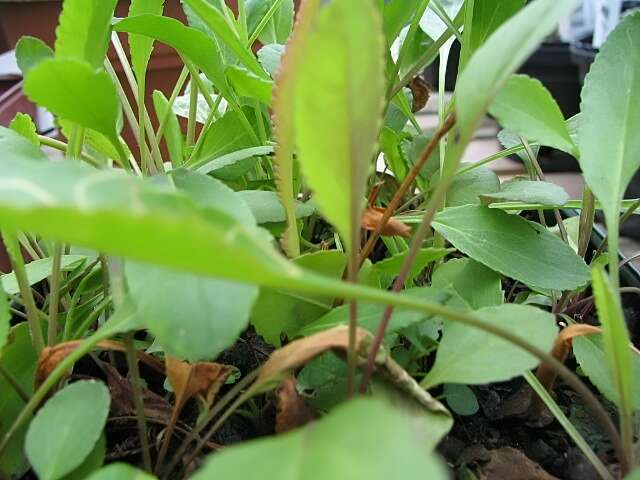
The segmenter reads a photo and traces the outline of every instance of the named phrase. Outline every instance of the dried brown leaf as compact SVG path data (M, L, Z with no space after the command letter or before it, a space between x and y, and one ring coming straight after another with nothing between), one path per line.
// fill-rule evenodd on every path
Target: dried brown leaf
M287 376L281 382L275 392L276 396L276 410L275 431L278 433L283 433L301 427L314 420L315 416L314 412L299 393L297 389L297 382L295 378L291 376Z
M364 211L361 225L365 230L376 231L383 218L385 210L384 208L376 207L369 207ZM388 236L401 236L406 238L410 237L412 227L394 218L389 218L389 219L381 230L381 235Z
M424 108L428 102L432 91L432 85L419 76L415 76L408 85L408 86L412 93L412 112L414 113L418 112Z
M232 371L230 366L216 363L206 362L200 362L192 364L167 355L165 360L167 376L174 390L176 397L176 408L181 409L185 402L196 395L202 395L209 405L212 403L216 395Z

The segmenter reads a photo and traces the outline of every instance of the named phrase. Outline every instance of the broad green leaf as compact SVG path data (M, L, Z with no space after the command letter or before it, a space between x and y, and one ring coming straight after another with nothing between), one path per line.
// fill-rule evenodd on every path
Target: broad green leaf
M50 47L38 38L30 36L22 36L16 45L15 52L16 59L18 66L22 72L24 78L26 77L29 71L43 60L53 57L54 53Z
M422 248L418 253L406 281L412 281L428 265L433 262L443 258L452 251L451 249L437 248ZM375 263L372 268L380 274L388 276L392 279L398 275L406 258L408 250Z
M115 31L134 33L144 35L171 46L190 62L202 70L207 77L215 86L227 100L234 98L229 88L224 71L224 63L219 49L215 42L201 31L184 25L176 19L155 15L146 14L121 20L113 26Z
M433 222L433 228L441 234L458 249L472 258L494 270L532 287L559 290L570 290L586 284L589 279L589 269L581 258L565 243L540 225L502 211L482 206L461 206L463 207L448 208L437 214Z
M525 0L502 0L498 2L482 0L473 1L472 23L466 23L464 34L464 39L460 62L459 71L463 70L472 54L476 51L497 28L521 9L525 3Z
M173 112L169 112L169 101L161 91L155 90L153 93L153 101L156 114L158 118L164 118L167 114L169 115L164 134L164 136L172 166L176 168L182 164L184 160L183 154L184 146L184 140L179 122L176 116Z
M577 148L573 142L561 111L558 105L549 92L539 80L523 75L514 75L506 83L491 105L489 111L499 122L503 127L513 131L526 139L530 139L542 145L553 147L571 154L575 157L579 156Z
M30 285L36 284L51 275L53 261L51 257L44 258L25 264L27 277ZM19 293L20 290L18 284L15 274L12 272L0 276L2 288L9 294L13 295ZM86 255L62 255L60 265L62 270L71 270L87 259Z
M383 7L383 23L384 31L388 44L392 44L394 40L403 28L409 23L415 12L418 2L412 2L409 9L406 0L391 0L389 1L385 1Z
M250 48L243 44L237 34L226 21L224 13L220 9L216 8L206 0L184 0L184 1L202 21L240 60L250 71L259 77L265 78L266 74L251 51Z
M70 473L64 476L62 480L84 480L93 472L98 470L103 465L106 452L106 435L103 433L95 444L93 449L81 464Z
M125 274L131 295L137 305L139 318L144 322L168 354L191 361L197 361L214 358L221 352L233 344L248 324L250 311L258 294L258 288L254 285L236 283L177 272L151 265L127 262L125 269Z
M611 228L617 228L617 218L621 200L628 184L640 165L640 137L637 133L640 129L640 110L636 107L640 102L640 14L636 13L625 18L609 36L601 48L586 78L582 92L581 111L579 125L580 165L587 184L603 205L606 218Z
M232 280L282 284L277 280L300 274L299 270L285 261L273 248L263 232L245 226L223 211L214 208L204 209L183 193L169 191L167 186L158 185L115 170L99 171L75 161L40 162L13 156L1 156L0 166L3 176L0 186L0 222L4 227L25 231L34 231L46 237L117 255L127 256L142 262L155 262L167 267L187 270L197 274L220 276ZM20 142L29 142L17 136ZM145 241L131 241L137 238Z
M139 83L145 81L147 66L153 50L153 39L135 34L130 34L128 38L129 42L132 68ZM145 14L149 14L162 15L164 6L164 0L132 0L130 6L128 14L129 17Z
M452 411L459 415L465 416L468 415L473 415L479 411L479 404L473 390L466 385L451 383L444 384L443 394L448 406L450 407Z
M329 411L344 401L347 395L347 387L346 383L347 375L347 366L345 360L332 351L327 351L312 360L305 365L296 377L298 390L305 393L305 398L310 405L314 408L321 411ZM361 378L359 371L356 375L356 385Z
M272 97L273 81L259 77L242 67L232 65L226 68L226 72L227 78L231 86L235 89L239 96L242 96L256 99L267 105L271 105Z
M500 181L496 173L488 167L479 167L464 173L456 175L446 197L446 206L451 207L480 203L480 196L486 194L492 194L500 190Z
M271 77L275 79L278 70L280 65L281 58L284 52L285 48L283 44L269 44L262 47L257 53L258 59L263 68L268 72Z
M452 259L438 266L433 274L432 283L434 287L442 287L450 286L474 309L485 307L501 305L504 300L500 275L480 263L468 258Z
M276 79L275 94L273 103L274 121L274 136L277 142L273 165L276 187L286 214L287 226L281 237L281 244L284 251L291 259L300 256L300 244L298 227L296 219L294 201L298 192L294 181L294 160L296 128L295 113L295 94L308 39L317 16L320 4L318 0L309 0L302 5L298 22L294 33L284 55L282 51L278 54L278 44L272 44L275 51L270 53L266 49L262 54L261 61L264 67L268 53L270 66L265 67L275 79L275 70L280 71Z
M572 341L573 352L583 372L605 397L616 404L620 403L619 396L615 386L609 369L604 347L602 335L586 335L575 337ZM633 406L635 410L640 410L640 383L634 381L632 385L633 395ZM637 378L640 374L640 355L632 351L631 356L633 378Z
M10 129L21 135L30 141L36 146L40 146L37 129L30 115L22 113L18 113L11 122L9 126Z
M632 422L632 415L634 410L633 393L634 377L632 363L631 343L625 319L620 302L619 294L614 291L608 278L602 267L594 267L592 271L592 285L598 318L602 327L602 336L609 373L616 392L617 402L623 422Z
M258 224L281 222L286 221L286 214L277 194L271 191L249 190L236 192L250 208ZM295 207L295 212L296 218L302 218L310 216L315 212L315 208L309 203L296 202Z
M517 179L502 183L499 191L481 195L480 197L484 203L503 202L507 202L511 201L545 205L550 206L560 206L566 204L570 198L568 194L561 186L547 182Z
M417 428L414 420L397 408L379 400L360 398L342 405L324 418L301 430L232 447L210 457L199 471L193 476L193 480L203 480L213 478L251 478L258 470L261 477L285 480L313 480L328 479L377 480L392 478L412 478L447 479L448 475L441 463L424 446L424 436L428 434L425 429Z
M428 388L444 383L481 384L508 380L530 370L538 364L538 359L532 355L504 340L472 327L447 321L436 355L435 363L421 384ZM483 308L475 312L476 317L489 325L504 328L543 351L550 351L557 334L557 329L554 315L534 307L512 304L506 304L500 306Z
M128 464L122 463L114 463L104 467L98 471L89 476L86 480L155 480L155 477Z
M367 178L380 128L385 86L383 53L384 47L380 14L371 0L336 0L322 9L306 43L295 84L294 120L301 167L306 180L315 193L314 198L320 209L341 235L349 251L352 247L352 225L359 225Z
M456 310L465 310L466 308L457 295L448 289L428 287L420 287L406 290L407 295L427 300L431 303L450 307ZM317 320L307 325L298 332L296 336L309 336L339 325L347 325L349 321L349 305L343 305L332 310ZM395 333L417 324L430 320L439 322L443 320L435 316L429 316L419 312L397 309L393 313L387 330L387 334ZM383 313L386 307L382 305L376 305L364 303L358 303L358 325L374 333L377 329Z
M73 383L56 393L38 412L30 423L25 442L25 451L40 480L56 480L71 472L82 463L93 449L103 430L109 412L110 396L108 388L102 382L85 380Z
M10 328L11 316L7 294L4 289L0 285L0 353L6 344ZM1 353L0 356L1 359Z
M455 171L458 162L490 105L509 78L547 36L555 29L558 22L572 11L579 0L534 0L495 30L470 59L466 67L459 77L456 88L457 129L451 137L453 141L448 142L447 167Z
M252 166L255 162L256 157L272 154L275 148L271 146L260 146L256 147L243 148L208 160L203 160L198 162L197 171L204 174L210 173L214 176L219 177L223 179L231 173L236 166L239 171L244 171L246 165Z
M117 0L64 0L56 31L55 57L85 61L95 69L102 68L108 46L112 19Z
M114 145L121 148L119 142L119 135L117 126L120 113L120 105L115 86L107 73L103 71L97 71L84 61L69 59L56 58L42 61L29 72L24 84L24 91L31 101L46 108L54 114L68 120L101 133L107 137Z
M17 325L10 330L6 345L0 351L0 366L12 376L27 395L33 395L33 380L38 358L32 346L27 322L23 322ZM19 478L30 468L24 452L24 440L27 430L26 425L19 429L9 443L7 448L0 457L0 478ZM4 437L15 419L23 410L25 403L4 376L0 375L0 433L0 437Z

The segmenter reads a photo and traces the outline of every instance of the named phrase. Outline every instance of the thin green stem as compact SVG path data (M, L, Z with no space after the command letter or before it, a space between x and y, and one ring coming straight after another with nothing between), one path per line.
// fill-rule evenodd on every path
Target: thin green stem
M582 208L580 213L579 226L578 251L578 255L584 258L586 254L591 237L595 215L595 197L589 187L585 185L582 198Z
M23 304L25 308L32 343L38 359L45 345L40 318L39 311L36 305L26 272L25 264L22 255L19 244L15 235L5 231L1 234L12 265L13 269L19 288Z
M56 139L42 135L38 135L38 137L40 144L53 148L60 151L67 152L68 144ZM83 160L95 167L99 167L101 166L100 162L87 154L83 152L77 157Z
M48 330L48 345L50 346L55 345L57 339L58 329L58 317L59 309L60 287L62 273L61 270L62 244L56 242L53 249L52 264L52 271L50 279L49 311Z
M189 103L189 111L187 128L186 139L186 143L187 147L194 145L197 120L198 96L198 87L195 80L198 76L197 71L195 75L192 74L191 81Z
M189 69L184 65L168 101L167 111L163 117L159 121L159 126L156 135L156 142L160 144L169 120L173 114L172 110L173 106L189 75Z
M254 30L250 35L246 45L250 46L253 44L262 32L267 24L271 19L283 2L283 0L275 0L271 5L269 9L262 18Z

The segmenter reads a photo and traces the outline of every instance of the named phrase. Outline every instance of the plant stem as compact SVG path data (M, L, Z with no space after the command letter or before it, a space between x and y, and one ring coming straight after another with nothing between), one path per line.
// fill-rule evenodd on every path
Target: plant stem
M15 235L7 232L3 232L2 237L12 265L26 312L32 344L38 359L45 345L39 317L39 312L36 306L26 272L24 261L19 244Z
M66 143L56 139L42 135L38 135L38 138L41 145L44 145L57 150L66 152L68 147ZM99 161L90 156L83 152L77 157L83 160L95 167L100 167L101 165Z
M48 340L47 344L51 346L55 345L57 339L58 329L58 317L60 290L61 271L62 243L56 242L53 248L53 254L52 271L50 279L49 311L48 330Z
M190 86L189 108L189 112L186 137L186 146L189 147L194 145L197 119L198 97L198 87L195 78L198 74L196 70L196 75L192 74Z
M595 198L589 187L585 185L583 192L582 203L582 208L580 214L578 248L578 255L584 258L587 251L590 240L594 222L595 214Z
M275 0L271 5L269 9L262 18L258 24L255 29L250 35L247 44L250 47L256 40L272 17L283 2L283 0Z
M184 66L175 85L168 102L167 110L165 114L159 121L159 125L158 129L156 133L156 142L160 144L166 127L171 116L173 114L172 109L176 99L184 85L189 75L188 67Z

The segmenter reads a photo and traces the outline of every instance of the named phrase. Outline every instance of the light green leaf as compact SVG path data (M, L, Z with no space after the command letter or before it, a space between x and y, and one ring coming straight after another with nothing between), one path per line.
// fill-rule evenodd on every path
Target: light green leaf
M23 322L17 325L10 330L7 343L0 351L0 366L12 376L25 393L29 396L33 394L33 380L38 358L32 346L27 322ZM7 448L0 457L0 478L19 478L30 468L24 452L24 440L27 430L26 425L17 431L9 443ZM23 410L25 402L16 392L4 376L0 375L0 433L0 437L4 437L15 419Z
M236 192L250 208L258 224L281 222L286 220L285 210L280 201L277 193L270 191L249 190ZM295 202L295 214L297 219L311 216L315 211L315 207L308 203Z
M583 372L605 397L616 404L620 403L619 395L614 384L612 376L609 369L602 336L600 335L585 335L573 338L572 342L573 352ZM633 382L632 386L633 394L633 406L635 410L640 410L640 382ZM633 378L637 378L640 374L640 355L632 351L631 356Z
M625 18L609 36L601 48L586 78L582 94L581 111L578 133L581 152L580 165L587 184L603 205L605 215L610 227L617 230L617 218L622 197L630 180L640 166L640 111L637 107L640 102L640 14L636 13Z
M443 258L452 251L451 249L439 248L424 248L419 251L413 264L411 271L407 277L407 281L411 281L428 265L433 262ZM398 276L402 266L406 258L408 250L375 263L372 268L377 272L391 277Z
M96 381L78 381L57 392L37 413L29 426L25 442L25 451L40 480L57 480L73 470L80 465L93 449L100 436L106 422L110 403L110 392L103 383Z
M272 154L275 148L271 146L261 146L245 148L222 155L209 160L203 160L197 163L197 171L204 174L210 173L214 176L224 177L227 172L236 165L244 165L248 164L252 166L256 157ZM250 160L250 164L246 162Z
M603 268L599 266L592 269L592 284L598 316L602 329L602 336L609 373L616 392L617 404L623 422L632 422L634 409L633 394L634 377L633 373L631 351L630 347L631 343L624 315L621 307L619 294L613 288Z
M432 283L433 287L442 287L451 286L472 308L477 309L484 307L501 305L504 300L500 275L475 260L467 258L452 259L438 266L433 274Z
M268 72L271 77L275 79L278 70L280 65L280 61L285 49L284 45L280 44L269 44L262 47L257 53L258 59L263 68Z
M0 353L6 344L10 328L11 316L7 294L4 289L0 285ZM1 359L1 353L0 356Z
M476 51L459 77L456 88L456 106L458 126L448 146L448 168L456 169L458 160L462 155L490 105L509 78L547 36L555 29L558 22L572 11L579 0L567 0L560 2L556 0L536 0L531 2L493 32L480 48Z
M258 77L265 78L266 74L251 51L250 48L243 44L227 22L223 12L205 0L184 0L186 4L190 6L193 11L203 22L238 58L248 69Z
M224 63L219 49L215 42L204 33L196 29L184 25L175 19L156 15L145 14L121 20L112 27L116 31L141 34L157 40L171 46L189 61L201 69L207 77L227 100L234 98L228 85L224 71Z
M508 342L478 329L449 321L445 326L442 339L437 350L435 364L421 385L428 388L444 383L481 384L508 380L520 375L536 366L538 362L537 358ZM557 329L554 315L534 307L512 304L506 304L501 306L483 308L475 312L476 316L486 324L504 328L543 351L550 351L557 334Z
M226 68L226 74L230 85L235 89L239 96L242 96L257 99L267 105L271 105L272 97L273 81L259 77L242 67L232 65Z
M448 383L444 385L443 394L448 405L452 411L459 415L465 416L468 415L473 415L479 411L479 405L477 399L473 391L468 386L460 384Z
M575 157L579 156L578 149L572 140L563 115L558 105L549 92L539 80L523 75L514 75L506 83L491 105L489 111L499 122L503 127L513 131L526 139L531 139L542 145L550 146L571 154Z
M352 247L352 225L359 225L367 178L379 132L385 88L383 52L384 48L381 20L378 10L371 0L336 0L321 10L316 24L307 41L304 56L300 58L299 72L296 78L294 116L296 136L299 149L299 160L306 180L315 193L314 197L321 211L340 233L349 251Z
M388 44L392 44L395 39L403 28L409 23L415 12L418 2L412 2L413 4L407 9L407 2L403 0L391 0L384 2L382 7L383 11L383 23L384 31Z
M433 228L450 241L454 246L467 255L494 270L532 287L559 290L570 290L586 284L589 279L589 269L581 258L565 243L540 225L502 211L482 206L461 206L463 207L448 208L437 214L433 222Z
M9 128L21 135L27 139L36 146L40 146L37 129L30 115L22 113L17 113L11 122Z
M446 206L451 207L460 206L470 204L480 204L479 196L485 194L492 194L500 190L500 181L496 173L488 167L479 167L464 173L456 175L446 197Z
M26 77L29 71L43 60L53 57L54 53L52 49L40 39L32 36L22 36L16 45L15 52L16 59L18 66L22 72L24 78Z
M566 204L570 198L568 194L561 186L547 182L518 179L514 179L503 183L499 191L488 194L482 194L480 197L484 203L503 202L508 202L512 201L551 206L560 206Z
M183 156L184 144L184 140L179 122L176 116L173 112L169 112L169 101L161 91L155 90L153 93L153 101L156 114L158 118L163 118L168 114L168 119L164 134L164 136L172 166L176 168L182 164L184 160Z
M159 267L131 262L126 262L125 273L129 289L137 305L139 317L155 336L166 352L174 356L191 361L197 361L214 358L221 352L233 344L248 324L250 311L258 293L257 286L201 277L190 274L176 272Z
M93 472L99 469L103 464L106 451L106 435L103 433L95 444L93 449L81 464L70 473L64 476L63 480L84 480Z
M108 47L112 17L117 0L64 0L56 31L55 54L56 58L63 58L86 61L95 69L102 68L103 63Z
M109 75L103 71L97 71L85 62L73 59L61 59L57 58L42 61L29 72L24 84L24 90L29 99L60 117L99 132L106 136L116 147L120 148L117 125L120 114L120 106L115 87Z
M146 76L147 66L153 50L153 39L135 34L129 34L129 42L132 68L139 82L143 82ZM164 6L164 0L132 0L130 6L128 14L130 18L142 14L149 14L162 15Z
M287 434L255 441L240 446L232 447L216 455L212 455L192 478L196 480L215 478L250 478L258 470L263 478L277 478L281 480L316 480L325 479L380 480L394 477L403 478L427 478L435 480L448 478L448 474L434 455L424 448L424 435L428 435L427 429L417 428L414 420L396 408L375 399L359 398L342 405L324 418L302 429ZM288 452L284 457L281 452Z
M30 285L40 282L51 275L53 261L51 257L45 258L33 261L25 265L27 277ZM14 273L12 272L0 276L2 288L9 294L13 295L20 292L17 280ZM62 270L71 270L87 259L86 255L62 255L60 265Z
M128 464L122 463L114 463L104 467L87 478L87 480L154 480L157 478Z

